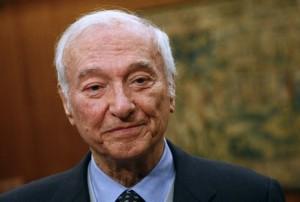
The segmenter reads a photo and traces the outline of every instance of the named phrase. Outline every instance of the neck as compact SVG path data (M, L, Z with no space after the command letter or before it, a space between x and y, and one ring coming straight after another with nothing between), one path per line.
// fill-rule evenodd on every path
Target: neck
M108 157L104 157L98 153L92 150L92 154L97 165L101 170L113 179L119 183L126 187L131 187L138 183L142 179L151 172L151 171L159 161L163 153L164 147L164 141L163 143L152 149L145 154L138 157L137 158L117 160Z

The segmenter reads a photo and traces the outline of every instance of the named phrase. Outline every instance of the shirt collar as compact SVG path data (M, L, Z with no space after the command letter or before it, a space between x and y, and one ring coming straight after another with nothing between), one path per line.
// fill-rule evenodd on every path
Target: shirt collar
M168 145L165 140L165 145L163 155L158 163L147 176L131 188L127 188L115 181L107 175L97 166L93 157L92 157L88 168L90 177L92 193L93 193L98 202L111 202L115 200L123 191L127 189L131 189L138 193L145 201L150 202L161 201L165 201L170 191L174 181L175 177L175 172L173 162L173 158L170 150ZM159 187L159 189L156 188Z

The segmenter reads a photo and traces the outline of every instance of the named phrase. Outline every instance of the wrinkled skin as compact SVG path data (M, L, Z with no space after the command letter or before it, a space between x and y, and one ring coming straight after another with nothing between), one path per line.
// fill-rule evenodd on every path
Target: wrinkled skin
M71 42L65 51L64 58L66 69L66 75L69 86L68 97L60 92L67 116L72 125L76 126L81 136L90 147L97 164L108 174L124 185L133 185L153 168L160 158L163 150L163 141L170 113L174 111L174 99L169 96L166 77L161 56L153 42L151 32L144 29L131 29L121 25L108 26L104 28L96 25L92 25L84 31Z

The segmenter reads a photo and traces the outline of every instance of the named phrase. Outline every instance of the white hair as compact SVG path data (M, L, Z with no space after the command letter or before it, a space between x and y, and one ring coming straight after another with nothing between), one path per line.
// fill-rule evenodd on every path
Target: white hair
M175 83L174 79L176 72L175 65L170 46L169 39L166 33L161 30L150 22L137 16L123 11L117 10L103 10L90 13L81 17L67 28L58 41L55 53L55 63L57 74L58 83L61 87L63 93L68 99L68 83L66 79L65 71L64 56L64 52L69 43L77 36L81 33L87 28L92 25L109 25L115 22L127 25L128 24L134 24L139 26L143 26L153 32L154 41L163 60L165 73L167 77L169 94L171 97L175 97Z

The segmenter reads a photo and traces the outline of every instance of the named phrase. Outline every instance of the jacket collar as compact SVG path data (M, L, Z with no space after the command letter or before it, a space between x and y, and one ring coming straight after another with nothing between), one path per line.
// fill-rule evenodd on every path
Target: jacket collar
M216 195L216 191L211 184L209 177L205 174L205 170L201 166L202 160L192 157L177 147L167 140L167 142L171 150L173 156L176 175L174 185L174 202L180 202L184 201L195 202L207 202L211 199ZM65 172L65 179L54 196L51 201L80 202L90 201L87 178L87 173L88 165L90 161L91 157L90 151L83 160L75 167L69 171Z
M58 190L51 200L53 202L61 201L68 202L83 202L90 201L87 178L87 173L88 165L90 161L91 157L91 153L89 152L81 162L75 167L70 170L65 172L65 176L66 176L60 187L58 187Z
M168 140L168 144L171 150L173 156L176 173L174 188L174 202L180 202L184 201L195 202L208 202L216 195L216 191L211 182L210 178L205 174L207 172L202 168L201 164L204 164L203 160L193 157L182 151L182 150L175 146Z

